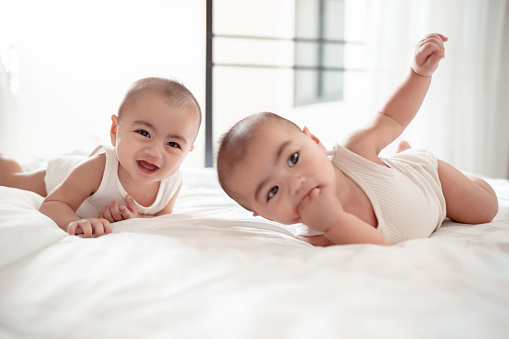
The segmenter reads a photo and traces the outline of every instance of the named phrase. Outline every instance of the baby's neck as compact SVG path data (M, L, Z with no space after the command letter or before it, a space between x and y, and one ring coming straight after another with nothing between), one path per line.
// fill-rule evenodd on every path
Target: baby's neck
M154 182L147 184L142 185L138 182L132 180L123 173L120 167L119 168L118 176L122 186L129 195L139 204L146 207L151 206L156 200L160 185L160 181Z
M132 187L123 187L131 196L136 202L143 206L147 207L152 205L155 201L157 197L158 191L159 191L160 181L149 184L151 185L135 185Z

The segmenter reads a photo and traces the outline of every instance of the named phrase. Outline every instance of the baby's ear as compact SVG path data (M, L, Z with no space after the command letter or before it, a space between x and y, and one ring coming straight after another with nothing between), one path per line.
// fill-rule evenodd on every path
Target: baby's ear
M110 130L110 135L112 146L116 146L116 138L118 127L118 122L119 124L118 118L116 115L112 115L111 118L112 122Z
M327 152L326 148L325 147L321 142L318 137L317 137L309 131L308 127L306 125L303 129L303 133L308 136L317 144L326 152Z

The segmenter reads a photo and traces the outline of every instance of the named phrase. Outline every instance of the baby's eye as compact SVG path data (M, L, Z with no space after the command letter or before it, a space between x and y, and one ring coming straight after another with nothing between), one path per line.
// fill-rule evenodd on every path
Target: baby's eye
M288 165L289 167L293 167L298 161L298 153L295 153L291 155L288 160Z
M268 200L269 200L275 196L278 191L278 187L276 186L275 186L271 188L268 194Z
M145 137L150 138L150 136L149 132L148 132L145 130L137 130L136 132Z
M180 148L180 145L178 143L174 142L168 142L167 145L174 148Z

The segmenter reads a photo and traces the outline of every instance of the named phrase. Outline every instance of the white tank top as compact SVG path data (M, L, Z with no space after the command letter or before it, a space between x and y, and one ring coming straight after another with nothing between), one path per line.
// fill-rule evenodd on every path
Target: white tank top
M102 146L106 156L105 167L103 177L98 190L81 204L76 213L80 218L97 217L99 210L103 210L106 204L110 203L113 199L117 200L119 205L126 205L125 197L127 193L123 187L118 177L118 159L114 148L107 146ZM135 201L139 213L146 214L156 214L164 208L177 191L182 181L182 174L179 170L177 173L170 177L161 181L156 198L152 205L146 207L141 205ZM86 159L86 157L80 156L63 156L65 157L56 158L49 161L45 180L48 193L61 183L78 163Z
M439 228L446 216L446 206L437 171L437 158L428 151L411 149L397 154L389 158L380 158L388 166L386 167L372 162L338 144L331 153L333 164L360 186L370 200L378 221L377 230L383 234L389 244L393 244L415 238L428 238L431 233Z

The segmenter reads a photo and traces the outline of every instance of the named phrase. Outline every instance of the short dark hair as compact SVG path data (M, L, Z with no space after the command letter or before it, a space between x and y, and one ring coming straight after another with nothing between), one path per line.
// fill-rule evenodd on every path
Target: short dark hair
M189 111L195 111L198 117L198 126L201 126L202 115L200 106L192 93L181 83L177 81L158 77L149 77L138 80L131 85L127 91L119 107L118 114L119 119L124 110L137 100L141 94L148 92L158 95L169 105L176 108Z

